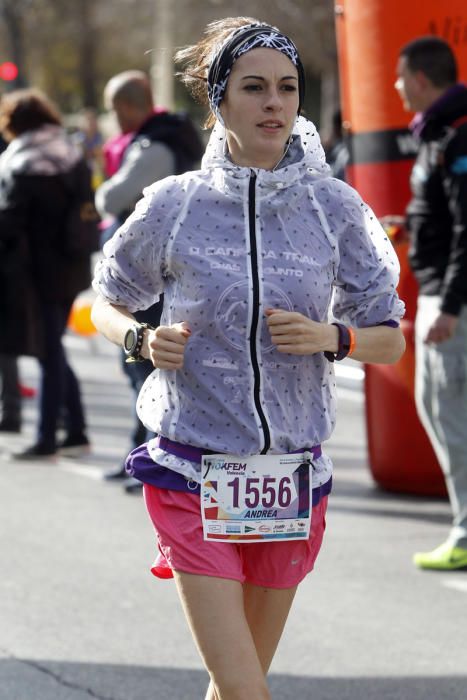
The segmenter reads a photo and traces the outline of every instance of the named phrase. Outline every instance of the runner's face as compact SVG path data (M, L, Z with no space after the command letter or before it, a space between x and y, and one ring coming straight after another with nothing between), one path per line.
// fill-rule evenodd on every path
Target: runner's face
M225 124L227 141L232 160L238 165L271 169L282 157L297 115L299 99L298 88L298 71L289 58L277 50L265 48L258 48L247 52L235 62L229 78L226 94L220 108L221 114Z

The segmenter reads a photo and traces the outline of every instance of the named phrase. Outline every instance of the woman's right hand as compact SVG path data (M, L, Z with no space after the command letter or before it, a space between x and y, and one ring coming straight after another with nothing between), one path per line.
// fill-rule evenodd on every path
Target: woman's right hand
M147 333L147 345L149 358L156 368L174 370L183 368L185 347L190 336L191 332L186 321L168 326L161 326Z

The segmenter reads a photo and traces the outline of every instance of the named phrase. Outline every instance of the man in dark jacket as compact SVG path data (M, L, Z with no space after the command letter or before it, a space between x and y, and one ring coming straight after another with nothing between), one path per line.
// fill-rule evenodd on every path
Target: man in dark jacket
M421 568L449 570L467 567L467 87L457 82L457 67L454 53L446 42L434 36L417 38L405 46L400 53L396 86L407 110L418 112L410 127L421 143L411 177L412 199L407 210L407 226L411 241L409 257L411 266L419 284L419 293L416 324L416 402L419 415L432 444L444 473L453 513L453 524L447 540L433 551L415 554L414 563Z
M116 222L110 227L110 235L119 227L132 212L145 187L170 175L180 174L197 166L204 149L196 129L188 117L182 114L170 113L166 109L155 108L150 82L146 74L140 71L131 70L120 73L111 78L104 89L104 100L107 108L114 111L122 133L134 133L133 137L126 148L118 171L97 189L95 201L99 213L104 217L111 215ZM137 396L146 378L154 369L151 363L147 361L128 364L124 362L123 367ZM157 326L160 322L163 299L147 310L134 314L139 322ZM107 479L126 479L126 491L139 490L141 482L128 478L123 465L103 475ZM137 418L131 438L134 448L151 437Z

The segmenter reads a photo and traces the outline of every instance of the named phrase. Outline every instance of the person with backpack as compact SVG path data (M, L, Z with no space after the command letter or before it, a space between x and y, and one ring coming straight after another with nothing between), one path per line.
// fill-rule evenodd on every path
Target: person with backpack
M434 550L414 554L414 564L423 569L454 570L467 567L467 87L459 82L455 55L448 43L439 37L423 36L412 41L400 50L396 87L406 109L417 113L411 124L411 129L419 141L419 150L411 175L412 198L407 208L406 225L411 240L409 260L419 286L419 291L415 330L416 360L415 395L418 413L443 470L453 515L452 527L446 541Z
M89 449L79 382L68 362L62 340L70 310L77 294L89 287L91 277L90 254L97 241L97 214L93 206L90 173L80 151L66 135L59 112L46 95L35 89L23 89L4 94L0 102L0 130L9 145L0 157L0 339L0 352L8 356L33 355L39 358L40 376L39 415L36 442L13 457L22 460L48 459L58 452L75 456ZM63 422L64 434L59 440L58 433L59 418Z
M103 234L102 241L107 241L131 213L142 196L144 188L170 175L178 175L197 166L203 152L202 142L194 125L185 113L172 113L163 108L154 106L154 99L149 78L143 71L129 70L113 76L104 87L104 102L107 109L114 111L122 135L132 134L121 155L121 160L117 171L97 189L95 197L96 207L103 218L113 216L113 222ZM126 358L122 353L122 364L136 397L153 367L151 362L127 363ZM103 475L106 480L125 480L125 491L130 492L141 489L141 483L131 478L122 464L115 469L110 470ZM162 310L163 298L147 309L137 313L138 321L155 326L159 325ZM131 437L133 447L138 446L151 436L135 414L135 424Z

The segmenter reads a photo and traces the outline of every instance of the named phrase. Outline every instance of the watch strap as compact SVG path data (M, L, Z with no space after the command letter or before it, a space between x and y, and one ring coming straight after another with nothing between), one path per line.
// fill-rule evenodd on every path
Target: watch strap
M332 325L336 326L338 330L338 349L336 353L329 351L325 351L324 355L329 362L339 361L350 355L353 351L355 347L355 335L353 329L350 328L341 323L333 322Z
M133 328L136 333L136 342L134 348L130 352L125 349L125 352L127 356L125 361L128 363L141 362L145 361L148 358L144 358L141 354L142 347L144 342L144 334L146 329L154 330L154 327L147 323L142 322L133 326Z

